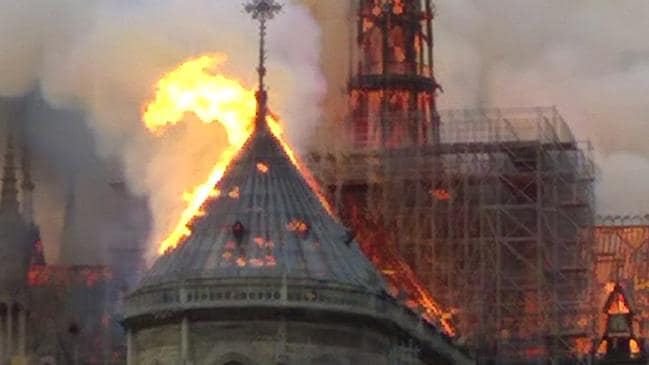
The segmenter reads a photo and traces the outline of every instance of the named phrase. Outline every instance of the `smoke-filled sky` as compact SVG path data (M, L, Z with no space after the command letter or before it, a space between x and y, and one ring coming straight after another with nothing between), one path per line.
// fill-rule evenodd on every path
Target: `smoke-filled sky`
M152 136L143 129L140 116L144 103L152 98L156 79L189 57L212 52L226 52L230 58L223 71L241 80L248 87L255 86L256 30L238 0L55 0L0 0L0 96L17 96L40 88L47 103L58 109L74 110L72 123L64 114L53 114L50 123L39 122L31 133L40 146L40 165L67 175L78 170L91 171L90 164L109 177L115 164L121 165L128 189L149 201L153 224L149 240L157 242L182 208L181 193L205 178L223 139L221 130L189 122L161 138ZM649 148L645 142L645 129L649 122L649 44L644 37L649 25L649 2L633 0L438 0L436 30L436 74L445 91L439 98L442 108L556 105L580 137L594 140L602 173L598 189L600 212L649 211L649 195L642 184L649 176ZM295 0L270 25L269 78L271 105L287 123L290 140L301 145L323 121L322 108L338 119L346 69L348 0ZM44 198L36 201L55 218L61 215L61 200ZM47 187L48 182L63 180L41 172L40 191L59 192L66 189ZM96 194L96 205L102 205L105 194ZM57 241L58 237L46 237L46 244ZM87 216L101 220L101 214Z
M633 0L548 0L542 1L522 0L437 0L436 45L437 74L446 92L439 97L442 107L458 108L474 105L499 106L557 106L578 137L591 139L594 144L601 174L597 188L598 208L601 213L649 212L649 190L644 186L649 177L649 145L646 140L649 123L649 43L645 37L649 28L649 2Z
M246 87L254 88L256 79L257 25L244 13L241 1L221 0L168 0L154 1L110 0L103 1L61 0L46 2L35 0L0 0L0 96L18 96L40 88L47 103L56 108L79 111L86 122L85 131L77 134L75 123L65 123L70 129L64 140L40 138L53 153L42 155L52 159L51 165L75 164L72 172L79 177L78 169L92 171L99 161L121 164L126 184L131 191L148 199L153 218L150 242L158 242L176 220L185 204L181 194L205 180L224 142L223 129L192 122L175 129L161 138L150 135L143 127L140 117L146 102L153 98L155 82L164 74L186 60L205 53L226 53L229 60L220 71L241 81ZM271 107L291 125L286 132L293 141L302 141L315 124L320 113L319 102L327 87L318 67L320 30L305 8L287 4L281 16L270 25L269 56ZM40 123L40 136L56 135L60 127ZM96 199L94 211L102 208L103 186L99 187L96 195L86 195L86 199ZM91 248L96 244L86 233L84 243ZM89 153L99 158L86 158L86 163L75 163ZM76 156L58 151L78 149ZM37 203L51 208L52 204L41 199ZM89 143L96 151L87 151ZM61 206L53 212L61 215Z
M649 193L643 181L649 180L649 145L646 140L649 117L649 45L645 37L649 28L649 2L634 0L434 0L437 10L434 28L436 75L445 90L438 98L440 108L556 106L580 139L590 139L594 144L600 171L597 187L598 209L600 213L643 213L649 211ZM345 0L322 1L305 0L315 11L315 15L323 26L324 44L322 63L329 80L328 106L341 104L346 79L347 45L343 35L348 31L343 18L349 2ZM333 51L342 46L343 54Z

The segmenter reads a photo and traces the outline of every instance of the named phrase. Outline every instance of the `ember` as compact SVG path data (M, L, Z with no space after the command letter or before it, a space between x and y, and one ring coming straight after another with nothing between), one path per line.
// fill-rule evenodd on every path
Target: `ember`
M269 171L269 166L265 164L260 162L256 164L258 171L264 174L268 173Z
M228 193L228 197L232 198L233 199L238 199L240 196L240 191L239 187L235 187Z
M264 261L259 259L251 259L250 262L251 266L256 267L263 267L264 265Z
M246 258L240 257L236 260L236 264L240 267L245 267L247 264Z
M292 219L287 225L287 229L290 231L295 232L300 234L304 234L308 233L309 227L304 221L297 219Z
M109 268L101 266L62 266L40 265L32 265L27 273L27 281L29 286L34 287L52 286L71 287L93 287L99 283L108 281L112 279L112 273Z
M431 193L437 200L441 201L445 201L450 200L450 196L451 198L449 191L445 189L435 189L431 191Z
M276 266L276 260L274 256L270 255L269 255L265 257L265 262L266 266L272 267Z
M640 353L641 351L640 347L637 340L633 339L630 339L629 344L629 348L632 355L636 355Z

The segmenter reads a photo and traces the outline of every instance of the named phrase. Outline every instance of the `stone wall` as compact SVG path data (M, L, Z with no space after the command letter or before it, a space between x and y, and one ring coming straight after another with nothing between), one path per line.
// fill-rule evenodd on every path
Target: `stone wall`
M180 324L170 324L152 328L144 329L135 334L133 342L135 350L135 364L142 365L174 365L181 364L180 359Z
M288 365L360 365L365 364L388 365L392 346L391 341L387 336L369 328L347 325L334 325L318 323L270 321L220 322L189 322L188 327L188 364L197 365L222 365L232 361L237 361L245 365L283 364ZM168 324L150 329L144 329L134 333L134 365L173 365L182 364L180 360L182 337L180 324Z

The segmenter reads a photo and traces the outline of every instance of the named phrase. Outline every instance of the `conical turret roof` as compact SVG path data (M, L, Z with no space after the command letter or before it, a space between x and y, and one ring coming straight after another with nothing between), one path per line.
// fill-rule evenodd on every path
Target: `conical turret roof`
M160 257L142 281L143 286L195 279L235 279L250 278L307 279L354 287L373 292L384 290L383 282L376 270L359 249L348 230L326 210L301 173L291 161L280 143L265 122L261 122L232 162L216 187L221 195L207 200L203 208L205 215L193 221L191 235L175 250Z

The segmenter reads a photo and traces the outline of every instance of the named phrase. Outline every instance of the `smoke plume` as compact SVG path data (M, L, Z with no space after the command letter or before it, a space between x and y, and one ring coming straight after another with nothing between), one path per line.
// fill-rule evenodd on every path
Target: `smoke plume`
M129 189L148 199L154 222L149 239L152 248L184 206L181 193L206 178L223 135L219 128L192 123L183 124L160 139L145 132L140 119L143 104L153 96L155 80L181 62L202 53L225 52L231 57L223 70L252 88L255 81L256 26L243 12L239 0L171 0L149 1L121 0L85 1L0 0L0 96L19 96L39 88L50 107L75 111L81 123L55 124L66 115L58 115L33 126L42 132L34 144L41 145L41 180L51 178L47 171L60 167L78 171L110 161L118 161ZM649 26L649 4L631 0L608 1L596 0L525 2L514 0L438 0L435 33L436 74L445 91L439 98L441 108L556 105L579 137L594 141L601 173L597 189L600 212L644 212L649 210L649 196L640 184L649 177L649 147L644 138L649 112L649 45L643 37ZM330 125L342 118L345 107L344 91L348 68L349 0L301 0L305 8L294 1L270 25L269 85L272 108L287 122L289 139L300 146L319 123L321 102L328 111L326 117ZM40 205L62 212L62 200L46 198L48 192L62 192L40 185ZM57 138L49 138L49 128L58 129ZM90 130L89 137L74 131L78 128ZM324 72L328 87L325 98Z
M186 60L202 54L220 52L228 55L229 60L220 71L239 80L250 89L255 86L257 26L243 11L242 2L227 0L164 0L152 2L127 0L98 1L64 0L45 2L34 0L2 0L0 4L0 70L0 96L18 96L39 88L47 103L55 108L80 111L92 131L93 143L102 161L118 160L130 190L148 198L154 224L149 239L152 249L175 221L183 207L182 193L207 178L223 140L223 132L219 128L190 122L176 128L161 138L155 137L146 132L140 119L143 105L153 97L155 83L161 76ZM325 91L325 83L319 69L319 28L306 9L291 2L269 26L268 82L272 108L288 125L285 132L295 144L304 141L320 117L320 101Z
M649 212L649 195L644 191L643 182L649 178L649 145L646 141L646 130L649 125L649 104L646 100L649 93L649 45L645 35L649 25L649 3L631 0L608 1L602 0L544 1L496 0L433 0L436 6L435 33L436 76L445 91L438 96L441 109L487 107L556 106L574 131L578 139L590 139L594 144L600 172L597 187L598 211L604 213ZM345 0L326 1L306 0L323 27L323 65L329 86L327 108L344 109L346 73L349 47L343 37L349 32L342 19L349 16L349 2ZM333 115L331 123L340 117Z
M475 106L541 106L556 105L579 138L593 140L600 172L596 188L599 213L645 212L649 211L649 195L642 185L649 176L649 146L646 142L646 129L649 124L649 104L646 100L649 90L649 46L644 35L649 27L649 3L630 0L611 1L560 1L526 2L514 0L437 0L436 45L437 74L446 92L439 97L443 108L459 108Z

